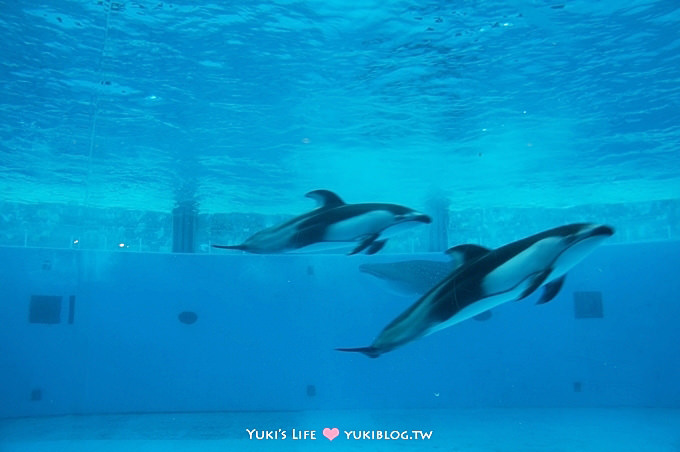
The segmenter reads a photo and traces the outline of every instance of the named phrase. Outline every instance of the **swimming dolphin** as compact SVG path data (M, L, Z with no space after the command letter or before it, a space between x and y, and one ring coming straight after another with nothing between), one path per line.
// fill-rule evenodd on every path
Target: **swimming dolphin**
M357 348L339 348L335 350L358 352L374 358L412 341L458 323L508 301L523 299L544 285L544 291L538 303L545 303L553 299L561 289L567 271L579 262L604 240L615 233L611 226L590 224L570 224L545 231L492 250L475 245L460 245L447 251L460 254L464 263L430 290L410 307L386 326L370 346Z
M336 194L327 190L314 190L305 195L310 198L315 199L319 204L318 208L289 220L279 225L267 228L257 232L240 245L212 245L217 248L242 250L252 253L265 254L291 252L318 251L324 249L337 248L349 244L354 248L348 254L355 254L365 250L367 254L375 254L383 248L388 239L378 239L388 229L393 232L399 227L415 225L419 223L431 223L431 217L401 205L378 203L347 204Z

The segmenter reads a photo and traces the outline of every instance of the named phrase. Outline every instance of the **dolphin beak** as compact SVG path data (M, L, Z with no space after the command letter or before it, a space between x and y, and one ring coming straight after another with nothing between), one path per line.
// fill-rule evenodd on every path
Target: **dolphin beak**
M595 228L591 231L589 235L592 236L606 236L608 237L614 235L615 231L612 227L606 225L602 225Z
M420 222L427 224L433 223L431 217L425 214L417 214L410 220Z

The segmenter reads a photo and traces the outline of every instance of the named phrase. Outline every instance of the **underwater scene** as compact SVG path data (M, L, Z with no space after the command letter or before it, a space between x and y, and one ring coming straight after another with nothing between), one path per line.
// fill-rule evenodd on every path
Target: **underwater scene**
M680 32L680 5L676 0L590 1L241 0L204 4L158 1L71 0L38 2L0 0L0 451L458 451L463 452L680 451Z

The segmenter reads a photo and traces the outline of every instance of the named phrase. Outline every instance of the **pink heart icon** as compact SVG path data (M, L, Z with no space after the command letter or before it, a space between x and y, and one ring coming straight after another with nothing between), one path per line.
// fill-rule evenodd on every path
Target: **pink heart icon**
M322 434L331 441L333 441L339 434L339 430L338 428L334 428L330 429L331 428L324 428Z

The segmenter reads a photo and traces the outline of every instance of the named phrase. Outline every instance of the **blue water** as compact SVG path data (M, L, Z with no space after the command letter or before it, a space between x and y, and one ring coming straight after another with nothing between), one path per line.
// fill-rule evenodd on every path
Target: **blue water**
M562 292L549 304L536 306L537 296L496 308L487 320L468 320L374 359L333 351L337 347L367 345L389 321L414 301L414 296L396 295L357 268L364 262L392 262L408 258L442 259L437 255L329 256L206 255L85 251L32 248L0 248L0 286L3 290L0 368L0 446L7 450L121 450L125 448L190 450L198 448L249 450L263 447L248 431L286 431L288 437L262 441L276 450L312 450L328 441L321 437L323 428L336 426L343 431L433 431L428 442L335 439L339 450L388 450L450 448L461 450L601 450L605 443L613 450L677 450L680 430L680 362L671 358L680 337L675 323L680 307L673 301L680 288L676 277L680 242L605 245L570 272ZM59 321L47 324L27 319L35 297L60 297ZM601 299L601 315L579 316L578 299L585 295ZM293 440L292 429L316 431L317 440ZM194 312L194 322L186 322L185 312Z
M0 451L93 450L390 450L531 451L680 450L680 364L676 359L680 250L680 10L676 1L338 1L240 1L210 4L99 0L44 3L0 0L0 413ZM493 248L566 222L595 221L614 225L618 233L570 272L562 292L548 305L535 306L537 297L495 308L487 320L469 320L373 360L332 349L369 345L380 330L418 297L397 293L358 269L361 264L416 259L443 260L441 253L427 253L469 241ZM238 243L257 230L312 208L304 194L318 188L332 189L348 202L394 202L432 213L436 222L395 238L377 256L275 256L212 251L211 243ZM189 205L196 254L170 253L178 236L172 209ZM346 431L410 431L434 432L431 441L351 440ZM601 300L601 316L579 318L579 300ZM287 432L287 439L251 440L251 430ZM35 321L35 303L51 303L51 321ZM294 440L293 429L315 432L316 440ZM341 433L331 444L321 432L335 425Z
M3 2L0 21L2 96L0 112L0 192L5 200L36 203L48 201L93 206L168 211L178 198L198 199L203 212L293 212L307 207L301 195L313 188L330 187L356 203L369 198L417 205L431 190L445 191L456 208L487 206L560 206L678 198L679 190L680 37L676 31L680 16L676 1L602 2L511 1L507 2L324 1L209 4L203 6L178 2L60 2L58 6L25 2Z

